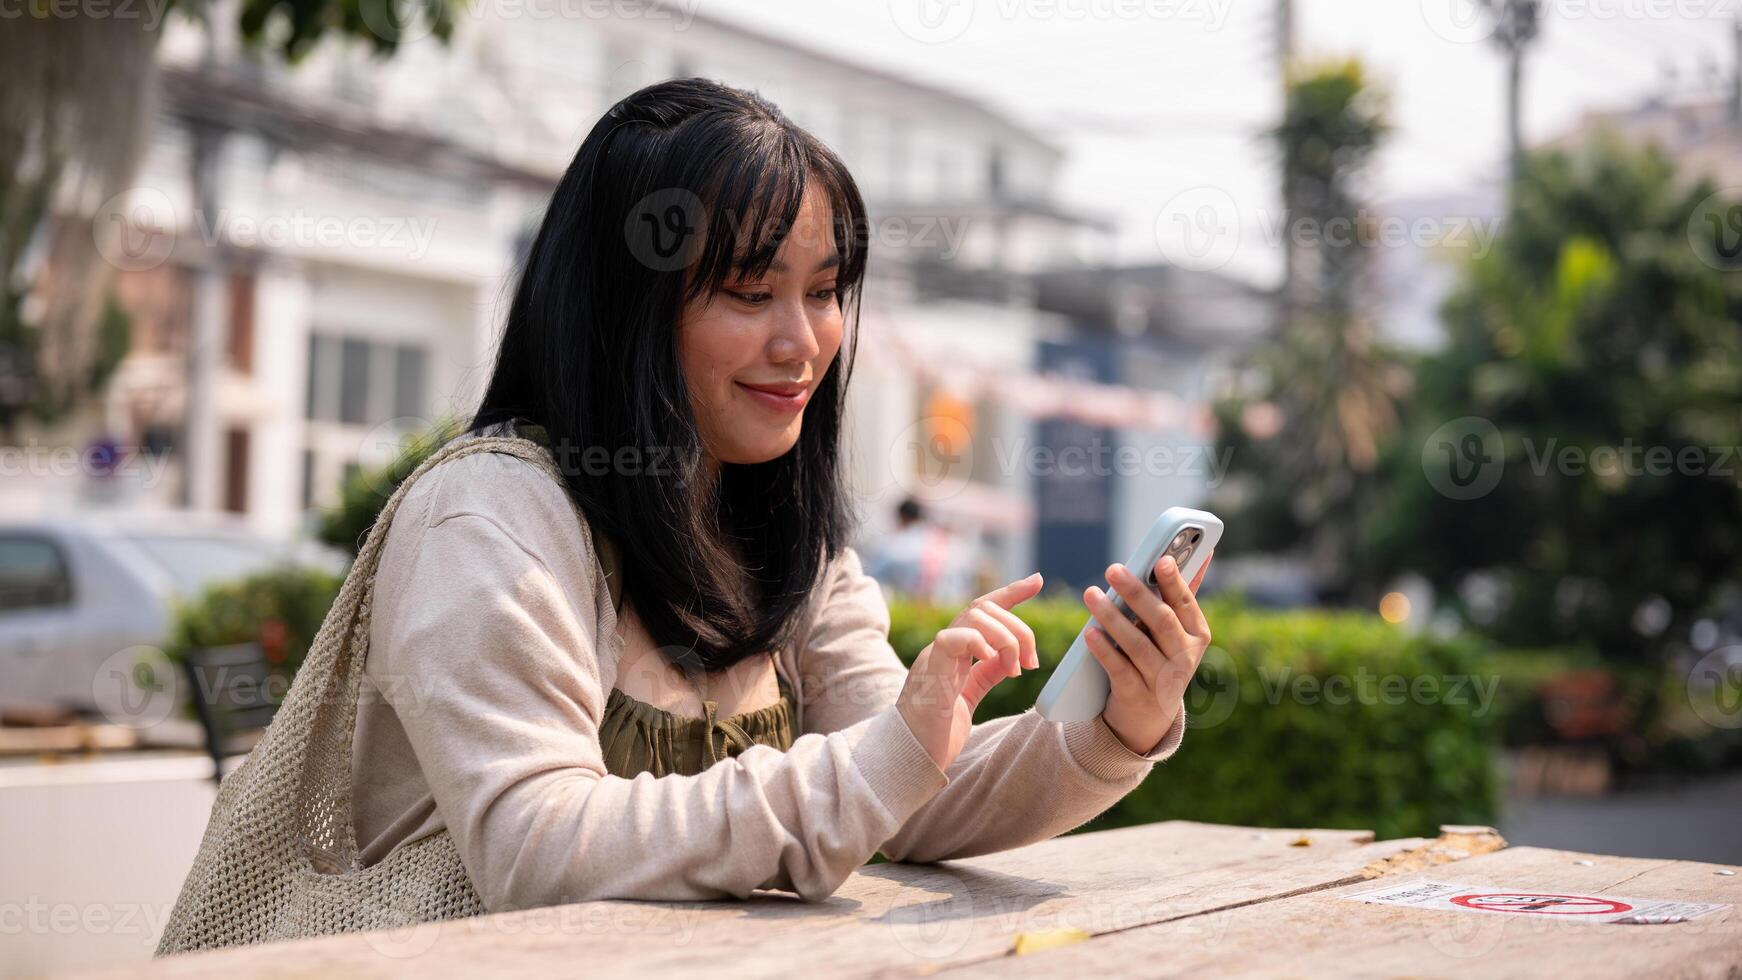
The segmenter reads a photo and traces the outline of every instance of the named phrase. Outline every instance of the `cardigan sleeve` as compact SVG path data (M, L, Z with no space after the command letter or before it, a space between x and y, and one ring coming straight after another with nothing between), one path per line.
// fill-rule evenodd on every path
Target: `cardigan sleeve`
M365 671L391 704L406 733L435 805L485 906L493 911L604 898L683 900L744 896L770 882L791 888L808 900L823 900L947 780L891 703L831 732L800 735L787 752L759 744L694 776L610 775L601 756L597 730L610 683L593 642L608 603L583 542L580 520L559 488L526 462L478 455L447 463L441 500L406 510L428 516L392 526L377 583L375 637Z
M1058 723L1044 719L1032 705L1021 713L975 724L962 750L946 771L948 784L919 807L879 849L893 860L928 861L990 853L1048 839L1077 827L1100 814L1140 784L1155 764L1178 751L1187 718L1182 704L1172 728L1150 752L1141 755L1128 748L1099 716L1089 721ZM889 643L889 610L879 585L863 571L857 555L849 548L837 559L826 594L810 629L801 660L806 695L804 727L808 733L851 728L895 703L908 672Z

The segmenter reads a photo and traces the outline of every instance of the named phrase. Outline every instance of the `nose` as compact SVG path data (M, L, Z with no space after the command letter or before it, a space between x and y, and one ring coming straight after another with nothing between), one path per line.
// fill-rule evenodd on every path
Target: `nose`
M767 346L770 360L776 363L806 362L815 358L821 349L815 326L812 322L812 312L801 299L795 302L781 304L774 319L773 332Z

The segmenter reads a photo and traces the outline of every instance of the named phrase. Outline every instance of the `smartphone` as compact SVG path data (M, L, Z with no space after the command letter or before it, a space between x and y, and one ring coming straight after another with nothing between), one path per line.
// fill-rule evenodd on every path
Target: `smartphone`
M1172 555L1188 585L1204 565L1223 532L1223 521L1206 511L1173 506L1162 513L1125 564L1139 578L1148 581L1152 590L1160 594L1154 579L1154 567L1164 555ZM1096 621L1091 618L1052 674L1035 703L1040 715L1054 722L1091 720L1103 711L1110 691L1110 679L1087 645L1086 632ZM1117 592L1107 589L1114 605L1131 620L1137 619Z

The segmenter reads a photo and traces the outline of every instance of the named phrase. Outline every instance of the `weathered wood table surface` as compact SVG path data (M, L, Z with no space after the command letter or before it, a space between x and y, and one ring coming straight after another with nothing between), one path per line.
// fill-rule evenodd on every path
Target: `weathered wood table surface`
M185 955L102 975L138 977L601 977L903 976L945 974L953 977L1154 976L1635 976L1736 977L1742 974L1742 921L1735 906L1689 922L1661 925L1586 924L1548 917L1401 908L1348 901L1342 896L1421 878L1505 889L1742 904L1742 879L1715 865L1508 847L1481 828L1450 828L1439 838L1377 841L1359 831L1257 829L1171 822L1056 839L1010 852L934 865L880 864L861 868L824 904L770 892L744 902L669 903L601 901L394 930Z

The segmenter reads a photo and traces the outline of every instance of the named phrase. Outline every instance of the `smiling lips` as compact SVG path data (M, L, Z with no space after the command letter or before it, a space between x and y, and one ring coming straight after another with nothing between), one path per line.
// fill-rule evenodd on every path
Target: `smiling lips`
M749 384L742 382L735 382L752 400L774 411L785 413L795 413L801 410L807 402L811 389L809 385L800 383Z

